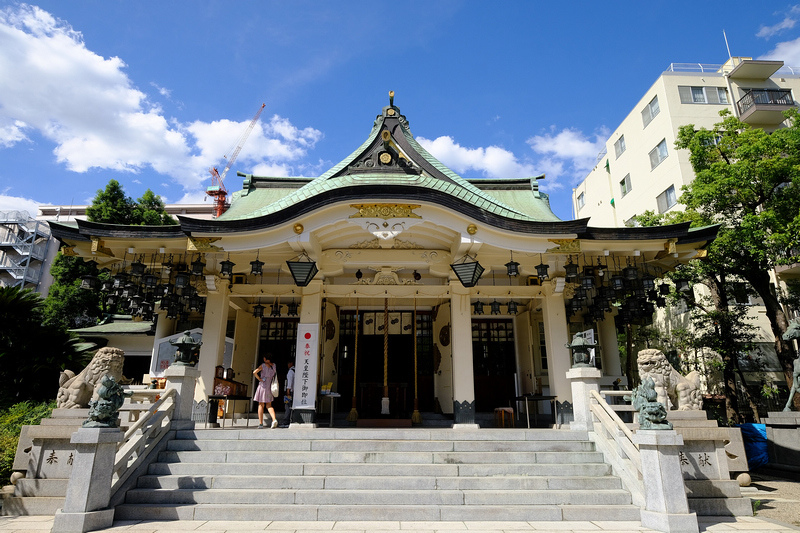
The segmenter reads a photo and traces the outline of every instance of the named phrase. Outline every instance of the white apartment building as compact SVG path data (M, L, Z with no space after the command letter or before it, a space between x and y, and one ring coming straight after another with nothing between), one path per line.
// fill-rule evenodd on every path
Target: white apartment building
M656 81L606 141L605 150L598 155L596 166L572 192L574 218L589 218L593 226L627 226L633 217L649 210L660 213L683 208L678 202L682 186L691 182L695 178L687 150L676 150L674 146L680 127L688 124L709 128L721 120L719 112L725 108L746 123L772 132L784 125L783 111L798 105L796 99L800 93L800 68L785 67L782 61L768 61L734 56L722 65L694 64L672 64ZM750 315L758 329L759 358L768 372L745 372L748 382L786 386L774 349L774 338L763 308L757 298L751 298ZM657 321L662 332L691 326L684 308L658 314ZM798 273L796 266L781 269L781 279ZM753 357L743 362L746 369Z
M721 120L719 111L726 108L746 123L769 131L781 127L784 120L782 112L797 105L795 98L800 94L800 68L785 67L782 61L767 61L734 56L723 65L693 64L672 64L656 81L606 141L605 151L598 156L597 165L572 192L574 218L579 219L590 217L592 226L624 226L631 218L648 210L660 213L677 208L682 186L694 179L688 151L675 149L674 144L680 127L687 124L709 128Z

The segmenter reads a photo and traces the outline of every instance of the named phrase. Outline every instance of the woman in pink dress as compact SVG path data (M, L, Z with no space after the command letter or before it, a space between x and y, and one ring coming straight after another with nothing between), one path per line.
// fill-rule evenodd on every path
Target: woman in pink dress
M275 412L272 406L273 396L271 392L271 382L276 373L276 365L270 362L271 355L268 354L263 357L263 363L254 370L253 374L259 381L253 400L259 403L258 410L259 428L263 428L264 408L266 407L272 420L271 429L276 428L278 424Z

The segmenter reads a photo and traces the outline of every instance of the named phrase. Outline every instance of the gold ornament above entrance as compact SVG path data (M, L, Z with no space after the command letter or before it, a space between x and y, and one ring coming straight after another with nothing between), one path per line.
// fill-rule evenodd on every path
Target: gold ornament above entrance
M546 250L547 253L579 253L581 250L581 244L580 239L547 239L557 245L557 246Z
M359 211L348 218L380 218L386 220L393 218L423 218L412 211L421 205L407 204L352 204L349 206Z
M222 251L224 250L220 247L212 244L210 244L221 239L220 237L188 237L187 247L187 251L207 252Z

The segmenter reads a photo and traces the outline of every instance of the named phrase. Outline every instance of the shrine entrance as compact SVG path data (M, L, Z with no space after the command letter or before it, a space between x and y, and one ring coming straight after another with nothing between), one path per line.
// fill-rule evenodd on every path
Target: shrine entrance
M360 419L379 419L383 418L410 419L414 409L415 392L413 311L395 311L389 313L389 329L386 364L384 368L384 311L359 312L357 317L355 310L343 310L340 316L340 334L338 356L339 386L343 399L337 406L338 412L349 412L355 383L356 408ZM432 316L429 311L417 311L416 316L416 346L417 354L416 391L419 411L434 411ZM388 389L389 414L381 413L385 384ZM358 323L358 336L356 348L356 327Z

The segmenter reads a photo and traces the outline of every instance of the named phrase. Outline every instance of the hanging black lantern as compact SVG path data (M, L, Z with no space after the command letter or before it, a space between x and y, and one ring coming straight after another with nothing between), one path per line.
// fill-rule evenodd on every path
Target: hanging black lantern
M605 315L605 312L603 308L599 306L594 306L590 308L590 312L595 320L603 320Z
M296 261L288 261L286 262L294 281L297 286L304 287L308 285L318 271L316 263L310 259L305 252L299 256ZM300 261L300 259L306 258L306 261Z
M618 291L623 290L624 286L624 279L621 275L616 275L611 277L610 285L613 290Z
M647 298L648 300L655 301L658 297L658 292L655 290L651 290L647 291Z
M139 277L143 275L146 269L146 265L139 261L137 261L131 264L130 272L133 277Z
M507 309L508 314L512 315L516 315L518 311L518 304L514 301L512 300L508 302Z
M642 286L645 290L649 291L655 289L655 278L650 273L646 273L642 276L641 283L642 281Z
M537 277L538 277L542 280L547 279L548 277L548 273L549 265L544 263L541 263L535 266L535 268L537 273Z
M677 279L679 280L675 280L676 290L680 292L688 292L690 289L689 281L685 279Z
M167 309L167 318L170 319L177 319L181 311L180 307L176 304L171 304Z
M588 294L586 290L580 287L576 289L575 290L573 298L575 300L582 301L587 299Z
M113 280L108 278L104 279L100 282L100 289L102 292L106 293L110 292L113 288Z
M500 303L496 300L493 300L490 305L491 313L493 315L499 315L501 311L500 307Z
M93 275L88 275L81 276L81 281L80 288L87 290L95 290L99 289L100 285L100 281L98 277Z
M586 290L590 290L594 288L594 279L593 277L588 275L584 275L581 279L581 287Z
M577 264L573 263L570 255L569 262L564 266L566 274L565 277L568 279L573 279L577 277L579 268Z
M235 264L229 260L229 254L228 259L224 260L225 261L220 262L220 275L229 277L232 275Z
M262 318L264 313L265 307L259 303L253 307L252 313L254 318Z
M634 266L629 266L623 269L623 275L626 280L632 281L638 279L638 269Z
M271 311L270 316L273 317L281 317L281 304L277 302L272 304L271 305Z
M510 261L504 265L507 269L507 276L519 276L519 263L513 260L513 251L511 254L511 261Z
M456 263L449 265L464 287L474 287L477 283L485 269L478 261L467 255L460 259L460 263ZM472 261L467 261L469 259Z
M658 288L660 295L665 296L669 294L670 292L670 288L669 284L665 283L661 283Z
M660 308L664 308L666 305L666 299L662 297L658 297L655 302L657 307Z
M177 289L182 289L185 287L189 286L190 280L190 276L186 273L178 273L175 277L175 282L174 287Z
M293 300L288 304L287 305L287 316L298 316L298 304Z
M202 275L206 264L202 261L202 257L198 256L196 260L191 263L191 273L194 275Z
M143 285L148 289L153 289L157 286L160 279L159 277L151 273L145 275L143 279Z
M655 305L654 303L649 301L645 301L642 308L645 314L652 315L655 311Z
M483 309L483 304L481 301L477 300L473 305L475 315L482 315L484 314Z
M190 310L194 311L198 311L199 310L201 306L201 302L202 298L199 296L195 294L189 298L188 307L189 305Z
M250 270L251 275L262 275L263 271L263 267L265 263L261 261L257 258L256 260L250 262L251 266L251 272Z
M419 281L421 280L421 274L416 270L414 270L413 275L413 279L418 282Z

